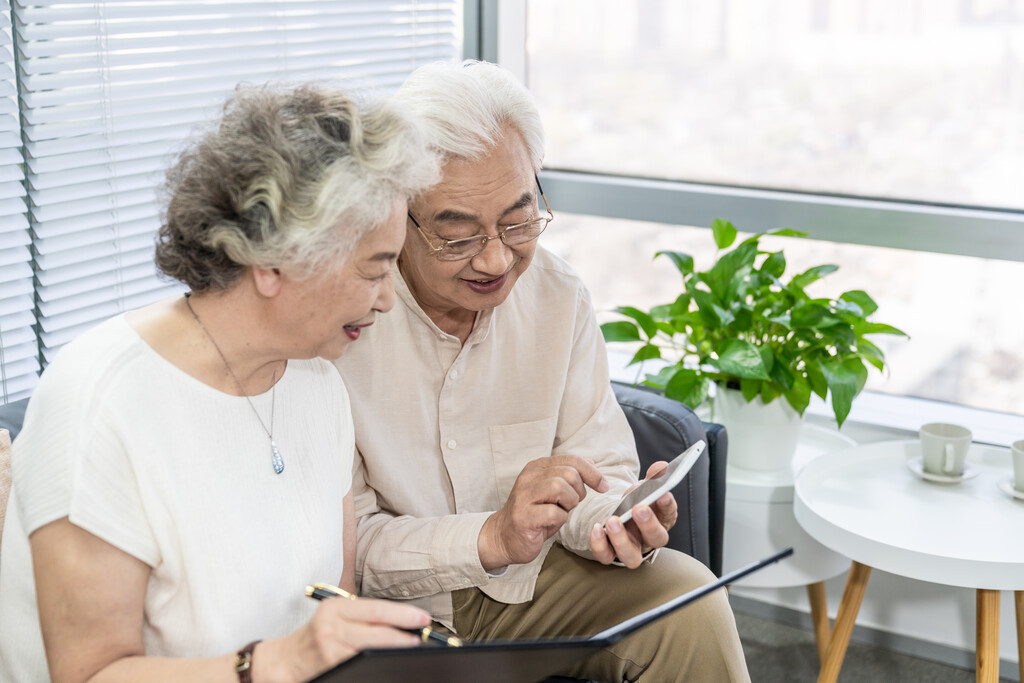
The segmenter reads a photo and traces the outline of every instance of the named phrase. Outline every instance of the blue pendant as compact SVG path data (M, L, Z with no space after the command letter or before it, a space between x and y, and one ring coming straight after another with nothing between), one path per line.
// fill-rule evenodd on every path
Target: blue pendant
M272 462L274 470L276 474L281 474L284 469L284 461L280 451L274 442L271 440L272 454Z

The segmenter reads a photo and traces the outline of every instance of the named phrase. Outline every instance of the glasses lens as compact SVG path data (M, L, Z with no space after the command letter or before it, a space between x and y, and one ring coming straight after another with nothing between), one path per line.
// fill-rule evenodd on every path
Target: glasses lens
M482 251L483 247L483 240L479 238L470 238L461 240L447 242L437 254L439 259L448 261L461 260L471 258Z
M505 229L502 234L502 238L505 244L512 246L525 243L537 238L542 233L545 228L547 223L547 219L542 217L529 222L510 227Z

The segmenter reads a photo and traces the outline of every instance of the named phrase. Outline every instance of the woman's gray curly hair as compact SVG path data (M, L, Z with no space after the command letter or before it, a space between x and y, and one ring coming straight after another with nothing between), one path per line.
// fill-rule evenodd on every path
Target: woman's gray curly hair
M168 197L165 218L157 237L156 264L163 273L187 284L194 291L230 289L247 266L274 267L302 280L330 270L348 258L365 235L381 225L394 209L396 199L409 199L438 181L438 159L429 149L419 126L394 101L357 102L340 90L305 85L299 87L241 86L225 105L216 127L183 152L168 173L164 189Z

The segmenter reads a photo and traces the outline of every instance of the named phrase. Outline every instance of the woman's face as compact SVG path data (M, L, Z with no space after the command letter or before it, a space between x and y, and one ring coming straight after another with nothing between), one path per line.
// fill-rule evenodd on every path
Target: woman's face
M393 268L406 234L406 202L397 199L382 226L365 236L349 259L331 272L305 281L289 280L286 275L279 308L282 317L288 320L289 334L299 348L293 357L336 359L342 355L349 344L357 340L365 327L372 325L377 314L390 310L394 303L394 289Z

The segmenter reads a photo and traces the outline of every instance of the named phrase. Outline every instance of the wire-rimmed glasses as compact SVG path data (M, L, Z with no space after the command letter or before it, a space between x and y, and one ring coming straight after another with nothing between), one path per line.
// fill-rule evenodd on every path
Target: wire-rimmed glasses
M483 252L489 240L500 239L506 246L513 247L527 243L539 237L554 217L538 179L535 177L548 216L542 216L525 222L507 226L499 226L499 233L491 236L481 235L453 240L447 240L427 234L410 212L408 215L427 244L440 261L455 261L469 259Z

